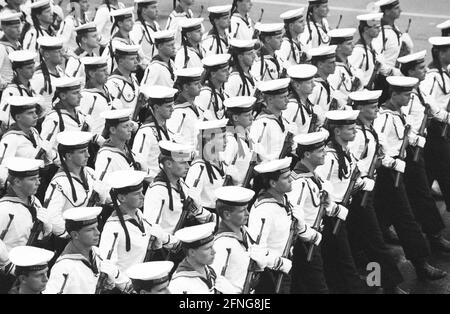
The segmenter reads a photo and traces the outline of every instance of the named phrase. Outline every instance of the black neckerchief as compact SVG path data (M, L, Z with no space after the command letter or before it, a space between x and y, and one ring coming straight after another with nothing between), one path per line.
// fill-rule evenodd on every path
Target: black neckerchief
M285 202L281 203L274 198L272 194L265 190L261 190L258 195L257 200L257 202L259 202L265 199L273 199L280 207L284 208L287 214L290 215L292 212L292 206L288 200L286 193L284 196L284 201Z
M278 118L272 113L265 108L261 111L267 115L270 115L274 117L274 119L280 127L283 133L285 132L285 126L283 122L283 118L281 114L280 115Z
M225 224L222 219L219 224L218 229L216 233L216 237L223 233L231 233L236 235L236 239L240 244L244 246L246 250L247 250L249 246L247 240L246 242L245 236L242 232L238 233L237 233L234 231L226 224Z
M156 118L152 115L151 115L144 121L143 126L147 125L150 127L154 126L157 132L158 137L158 141L160 141L164 140L161 134L161 132L163 133L166 139L170 139L166 125L165 127L159 125Z
M318 186L319 190L322 190L322 184L323 182L321 178L317 176L316 175L315 173L310 171L303 163L299 162L295 167L293 170L295 173L300 174L311 174L311 175L310 179Z
M16 135L18 133L16 132L21 132L24 137L31 142L34 148L38 147L37 146L37 143L33 133L31 129L30 128L30 132L28 134L23 131L17 124L18 123L13 123L5 134L4 136L5 136L11 131L15 131Z
M331 89L330 85L327 80L325 80L321 77L318 75L316 75L316 78L320 79L315 81L318 82L325 88L325 89L327 93L327 103L330 103L331 99Z
M37 212L36 207L35 207L31 197L28 197L28 204L26 204L21 200L10 186L8 186L6 190L5 198L9 197L12 198L17 198L17 202L24 206L29 212L32 218L33 223L36 221L37 217Z
M79 119L78 114L76 110L75 111L76 116L75 117L70 114L66 109L61 108L60 102L59 102L54 105L54 109L58 116L59 120L59 128L60 132L63 132L65 130L65 126L62 114L63 114L62 110L66 111L63 113L73 120L81 127L81 123Z
M17 88L20 94L20 96L24 96L23 93L24 90L26 94L26 95L30 97L33 97L33 90L32 90L30 82L28 82L28 86L26 86L21 83L16 75L15 74L11 83L16 85ZM23 86L23 89L22 87Z
M121 80L126 84L127 84L132 88L133 92L137 91L133 83L133 78L130 74L129 79L131 81L128 81L128 78L122 74L118 68L111 73L111 75L115 75L120 76L124 78L125 78L125 80Z
M365 124L358 118L357 117L356 124L360 126L364 136L365 140L365 147L361 155L360 159L363 159L367 157L368 153L368 144L370 141L367 136L367 132L370 132L374 138L376 143L376 153L375 151L376 154L379 146L379 141L378 136L376 132L373 128L373 126L371 126L368 128L366 128Z
M344 151L341 145L332 140L328 143L328 147L329 147L335 150L339 167L338 172L338 176L340 180L347 177L350 172L350 168L349 170L346 163L346 159L350 164L352 160L350 155L348 151Z
M102 147L108 147L113 148L119 150L121 154L125 159L128 164L132 165L135 170L140 170L140 168L136 162L130 148L129 148L127 144L125 144L124 151L123 151L112 144L112 141L109 139L107 139L103 145Z
M61 254L61 257L64 257L66 255L80 255L84 258L79 260L87 267L96 275L100 272L99 271L97 263L94 252L91 250L89 253L89 258L87 258L83 255L81 253L73 244L73 242L72 241L67 244L67 245L64 250Z

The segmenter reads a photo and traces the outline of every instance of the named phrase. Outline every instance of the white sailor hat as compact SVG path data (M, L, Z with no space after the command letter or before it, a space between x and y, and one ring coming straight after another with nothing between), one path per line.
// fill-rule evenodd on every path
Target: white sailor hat
M175 233L175 237L181 241L183 246L187 248L198 248L211 242L214 240L214 235L215 223L213 222L203 224L184 228L179 230Z
M131 118L132 110L130 109L122 109L118 110L111 110L103 111L100 115L101 117L105 119L107 124L117 124L129 121Z
M128 7L126 8L118 9L110 11L110 16L112 16L115 20L116 21L121 21L128 18L133 18L133 14L134 8L132 7Z
M375 5L381 9L381 10L388 9L395 7L400 4L399 0L381 0L376 2L375 1Z
M279 171L283 173L289 171L290 171L290 165L292 161L292 157L286 157L288 158L281 159L277 159L269 161L264 162L256 166L255 166L254 170L259 173L262 174L267 173L271 173Z
M67 150L76 150L86 148L92 139L94 135L93 133L81 131L64 131L57 134L56 139L60 147Z
M187 19L184 19L179 22L179 26L181 27L182 31L182 32L186 33L194 31L199 30L202 28L202 24L204 20L203 18L191 18Z
M356 28L338 28L340 29L335 29L331 30L328 34L331 39L330 44L331 45L338 45L343 43L349 41L353 40L355 32L356 32Z
M48 8L51 8L51 5L50 0L39 0L41 1L36 1L30 4L30 6L29 6L32 11L35 10L42 10L42 11Z
M66 230L69 232L73 231L77 231L87 226L93 225L98 222L98 217L102 211L102 207L77 207L68 209L63 212L63 217L65 221Z
M328 0L308 0L309 4L312 5L317 5L324 4L328 3Z
M308 64L301 64L299 65L295 65L288 68L287 72L288 76L292 79L305 81L308 80L312 79L316 74L318 70L316 66Z
M201 77L204 71L204 68L200 67L194 67L190 68L185 68L176 70L175 73L178 82L188 82L197 81L201 80Z
M134 0L134 3L137 4L143 4L150 5L157 4L158 2L158 0Z
M327 130L323 129L322 131L303 134L302 134L295 136L293 140L297 145L298 143L297 148L302 151L313 151L322 147L324 147L329 136L329 132Z
M278 95L284 93L288 91L288 87L290 83L290 79L288 78L284 78L286 79L279 79L268 81L263 81L258 84L258 89L265 94L272 95Z
M403 65L412 64L420 64L424 62L425 62L425 57L427 53L426 49L416 53L411 54L398 58L398 62Z
M119 194L126 194L137 191L143 187L143 182L147 175L146 172L133 170L121 170L119 171L111 172L106 174L104 181L113 189Z
M242 206L246 205L251 201L255 194L253 190L237 186L224 186L219 188L215 190L215 195L219 201L227 205L234 206Z
M138 45L131 45L120 42L117 42L113 44L114 52L115 55L137 55L140 48L140 46Z
M448 48L446 47L450 46L450 37L444 37L440 36L442 37L433 37L429 38L429 43L435 47Z
M21 23L22 13L2 13L0 16L0 22L2 26L15 25L19 24Z
M337 125L350 125L356 123L356 121L360 112L359 110L333 110L325 113L325 116L330 124Z
M208 7L207 9L209 13L210 17L215 18L220 18L222 17L229 16L232 8L232 5L225 5L221 6L216 6Z
M215 70L230 66L229 65L229 63L231 56L230 54L214 54L216 55L211 55L204 58L203 57L202 63L206 69Z
M194 148L192 146L188 145L181 144L170 141L161 141L157 144L159 145L161 155L168 157L176 161L182 162L183 161L191 161L193 157Z
M81 82L80 78L66 77L61 77L63 78L59 78L55 79L54 84L55 89L59 91L63 91L76 90L81 88Z
M152 37L156 45L172 41L176 40L175 39L175 32L170 30L161 30L163 31L154 32L152 35Z
M419 82L419 79L414 77L398 76L390 76L386 78L386 79L391 88L396 91L403 92L411 91Z
M365 22L370 26L380 24L381 20L383 16L383 13L368 13L370 14L366 14L358 15L357 18L360 22Z
M313 48L309 50L309 54L311 55L312 60L323 60L335 57L336 56L336 52L337 46L335 45L332 45L328 46L323 46L315 48Z
M349 98L353 101L353 106L355 107L359 105L366 105L377 104L379 99L380 98L382 94L382 90L375 90L371 91L367 90L361 90L363 91L359 91L353 92L349 94Z
M257 40L246 40L238 39L232 38L229 43L230 45L230 49L232 49L240 53L248 51L251 51L255 49L255 46L257 42Z
M261 23L263 24L259 24L255 27L260 33L261 34L267 36L274 36L281 35L283 32L284 28L284 24L282 23Z
M95 69L102 68L106 66L108 61L106 57L96 56L91 56L89 57L84 57L80 59L81 63L84 64L85 68L88 69Z
M44 164L43 160L18 157L10 157L5 162L5 166L8 170L9 175L21 178L35 176L39 174L39 170Z
M202 131L207 130L209 130L222 129L226 127L229 119L220 119L222 120L218 120L198 121L197 124L197 128Z
M42 36L36 39L39 46L41 49L50 50L54 50L61 49L63 46L63 40L61 37L47 36Z
M450 19L446 21L437 25L436 27L442 31L442 36L446 37L449 36L450 36Z
M97 23L91 22L83 24L82 24L75 28L75 30L78 35L88 33L97 32L97 28L96 24Z
M302 7L302 8L290 10L285 12L280 15L280 18L286 23L290 23L294 22L304 15L305 8Z
M254 105L255 104L257 100L255 97L247 96L238 96L236 97L232 97L225 99L224 104L227 110L233 113L238 114L248 112L252 110Z
M11 96L6 99L6 101L10 106L10 113L13 118L16 114L20 114L30 109L38 108L36 107L41 105L39 104L42 100L42 98L40 97L18 96Z
M154 286L160 285L169 281L170 279L170 273L174 266L174 263L170 261L155 261L149 262L136 264L127 269L126 273L128 277L132 280L134 290L138 292L142 290L147 291L151 291Z
M153 105L157 104L159 105L173 102L174 101L174 97L178 90L165 86L159 85L147 86L148 85L141 87L141 92L145 97L146 99L150 100L152 106Z
M27 50L19 50L17 51L13 51L9 53L9 58L12 63L13 67L13 68L18 67L20 67L33 64L35 63L34 59L37 57L37 53Z
M11 249L9 253L9 258L10 262L16 266L16 272L25 271L40 271L46 269L48 266L48 262L54 257L54 252L47 250L31 246L18 246Z

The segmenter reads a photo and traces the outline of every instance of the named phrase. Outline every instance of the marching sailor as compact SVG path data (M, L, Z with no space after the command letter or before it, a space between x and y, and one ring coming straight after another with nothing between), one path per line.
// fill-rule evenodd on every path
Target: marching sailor
M296 65L307 62L310 58L306 52L306 48L299 39L301 35L305 29L305 22L304 7L299 9L291 10L283 13L279 16L284 22L285 33L283 39L279 53L280 57L285 61L284 66L287 70L291 66Z
M253 5L251 0L233 0L231 11L230 28L230 37L235 39L244 40L249 40L253 39L255 32L254 25L249 13Z
M224 6L214 6L208 8L209 15L209 19L212 25L212 29L204 36L202 44L203 47L206 52L206 55L217 54L223 54L228 52L229 44L229 35L228 31L230 27L230 15L231 5L226 5Z
M175 67L178 69L194 67L202 67L202 60L206 54L206 51L202 45L202 22L205 20L202 18L193 18L191 19L186 19L180 22L182 41L181 47L178 51L175 58Z
M0 90L4 90L8 84L12 81L14 75L11 60L8 58L12 51L21 50L21 46L19 42L20 34L21 21L22 13L15 13L13 14L2 14L0 17L0 23L3 31L3 35L0 41Z
M177 52L181 46L181 31L180 22L184 20L194 18L194 15L191 9L195 1L192 0L178 0L178 4L170 14L168 18L165 30L171 30L175 35L175 47Z
M306 21L307 31L302 33L300 40L305 46L311 48L315 48L328 45L330 40L328 33L330 30L329 24L327 18L329 11L328 0L308 0L309 3L306 15Z
M155 261L153 262L148 262L134 265L130 267L127 271L127 276L131 279L134 291L139 294L170 294L171 292L168 288L170 281L170 273L174 267L174 263L170 261Z

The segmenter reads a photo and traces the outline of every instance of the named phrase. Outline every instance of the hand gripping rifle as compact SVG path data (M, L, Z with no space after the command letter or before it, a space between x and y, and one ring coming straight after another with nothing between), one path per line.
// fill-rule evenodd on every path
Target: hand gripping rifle
M229 261L231 253L231 248L226 248L227 254L226 260L224 265L221 271L221 276L225 276L227 268L228 268ZM215 294L221 294L221 292L216 289L215 290Z
M312 113L311 119L308 131L308 133L311 133L315 131L317 122L318 121L318 117L316 113Z
M51 132L47 135L46 140L46 141L50 141L51 139L54 135L56 131L57 125L58 127L58 122L56 121L54 121L54 126ZM37 154L36 153L35 159L43 159L44 154L45 156L46 151L41 147Z
M248 266L247 273L244 283L243 288L243 294L249 294L252 284L253 278L257 268L257 263L253 260L251 259ZM261 218L261 225L260 232L255 243L257 245L259 245L262 235L264 228L265 222L265 218Z
M97 99L97 97L98 96L94 95L94 100L91 106L88 111L88 116L91 116L93 112ZM85 120L81 129L81 131L88 131L89 129L89 125Z
M343 206L347 207L350 201L352 193L356 184L356 182L360 175L360 170L356 167L353 172L351 177L350 180L348 187L341 203ZM334 227L333 231L333 235L336 235L339 231L340 226L342 222L342 220L338 218Z
M87 206L90 207L94 206L98 201L99 200L99 196L97 192L95 191L93 191L88 201ZM101 182L104 178L106 174L112 159L109 156L107 159L107 163L104 170L101 174L99 179Z
M291 224L290 227L290 231L288 239L282 255L283 258L289 258L290 252L295 240L297 233L298 220L296 218L292 216ZM275 291L276 294L279 294L284 274L283 272L280 272L277 276Z
M250 182L254 175L254 169L257 164L257 153L254 151L252 155L252 158L249 164L249 166L243 181L241 186L247 188L250 187Z
M105 284L106 278L107 280L108 275L102 272L101 272L96 286L95 293L96 294L101 294L102 291ZM107 256L107 260L110 260L112 256L115 246L117 240L118 234L116 231L113 235L114 235L114 238L111 249L109 251Z
M424 116L420 127L418 131L418 135L424 137L425 135L425 131L427 127L428 121L428 116L430 112L430 108L429 104L425 104ZM414 151L413 160L414 162L418 162L420 154L421 148L418 146L416 146Z
M374 67L372 74L366 86L367 89L369 90L373 90L374 88L374 83L377 76L380 68L381 68L381 63L378 61L376 61Z
M39 235L43 230L43 222L37 219L34 221L26 246L32 246L35 242L37 239ZM57 186L56 184L51 184L51 188L52 188L51 192L49 196L45 201L43 205L44 208L47 208L53 196Z
M149 240L146 253L144 260L144 262L148 262L153 260L153 258L155 250L155 242L157 239L155 236L151 235L149 239ZM157 218L155 224L159 224L159 223L162 213L163 208L165 203L165 199L162 200L162 201L160 210Z
M410 125L406 125L404 130L403 141L400 150L399 154L399 158L404 161L407 145L408 147L408 137L411 127ZM398 172L397 171L395 178L394 187L397 188L398 188L400 181L400 180L402 173Z
M314 229L317 231L320 231L321 224L326 211L325 212L326 200L329 194L325 191L322 191L320 199L320 205L316 219L312 227ZM307 262L311 262L315 246L315 244L311 242L307 255Z

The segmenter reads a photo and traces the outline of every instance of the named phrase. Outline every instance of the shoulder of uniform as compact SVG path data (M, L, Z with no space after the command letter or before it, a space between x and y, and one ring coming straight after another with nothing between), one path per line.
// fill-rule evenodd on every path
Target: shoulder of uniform
M201 91L207 91L211 92L211 88L209 86L205 86L201 88Z

